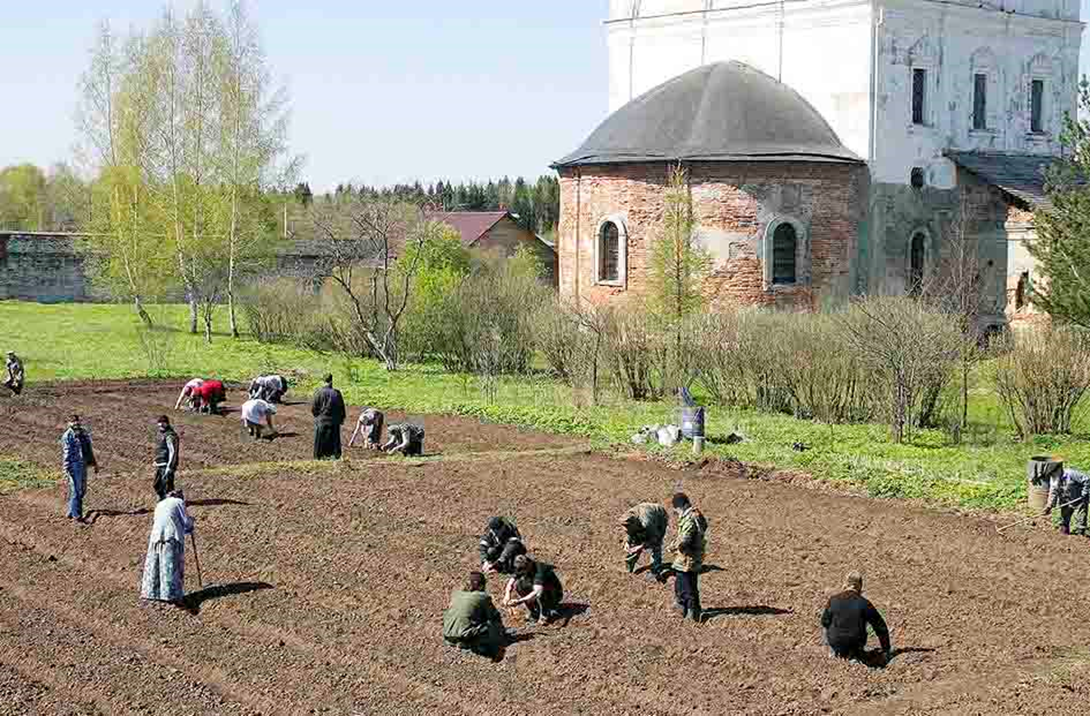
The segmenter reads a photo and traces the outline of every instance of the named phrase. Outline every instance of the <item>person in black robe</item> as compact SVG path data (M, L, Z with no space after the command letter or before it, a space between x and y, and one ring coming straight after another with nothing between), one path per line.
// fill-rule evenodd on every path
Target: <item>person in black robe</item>
M312 404L312 414L315 418L314 439L314 459L340 459L342 452L340 430L346 416L346 410L341 392L333 387L333 375L327 374L324 379L325 385L316 391Z

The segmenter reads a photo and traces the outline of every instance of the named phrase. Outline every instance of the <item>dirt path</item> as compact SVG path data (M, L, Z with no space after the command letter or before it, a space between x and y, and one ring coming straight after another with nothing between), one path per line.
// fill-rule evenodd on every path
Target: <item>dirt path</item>
M572 453L560 439L483 425L473 443L447 423L426 421L444 453L419 465L383 460L183 472L181 477L196 520L206 589L199 591L190 555L186 586L195 596L191 611L143 604L137 599L152 504L141 459L110 455L111 465L130 464L135 468L91 477L88 526L63 520L64 489L25 491L0 499L0 714L528 714L547 713L642 714L996 714L1083 710L1089 694L1083 649L1090 638L1090 604L1076 594L1090 542L1029 530L998 537L990 522L882 502L741 479L723 467L677 471L646 462ZM558 567L572 615L566 625L527 628L520 619L508 619L525 636L497 664L450 650L439 639L441 616L450 592L475 565L475 536L492 513L513 514L536 555ZM676 621L668 588L623 570L616 519L633 501L662 499L681 486L710 518L709 571L701 580L708 621L702 628ZM899 653L885 670L831 660L821 646L816 622L826 594L853 567L867 574L867 593L886 614ZM9 425L0 426L0 453L55 460L55 431L38 436L49 415L87 395L100 452L132 446L153 403L121 410L112 391L57 395L19 417L24 427L40 423L16 445ZM234 420L194 419L185 438L195 467L257 458ZM284 441L284 459L304 457L307 449ZM167 684L180 700L171 706L160 701Z

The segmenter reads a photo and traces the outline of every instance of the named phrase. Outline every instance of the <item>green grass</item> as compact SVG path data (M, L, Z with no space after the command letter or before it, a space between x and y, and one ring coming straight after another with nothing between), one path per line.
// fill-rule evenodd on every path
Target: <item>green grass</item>
M360 360L215 335L211 345L183 331L185 307L156 307L154 316L166 329L153 332L153 350L148 349L129 306L92 305L44 305L0 301L0 350L14 349L25 359L31 391L36 380L214 376L243 382L259 372L291 373L300 379L295 395L313 388L323 373L332 371L350 402L422 413L450 413L586 437L601 447L625 444L640 425L674 421L674 407L666 403L635 403L614 398L596 407L576 407L570 388L545 378L500 379L491 392L477 377L447 374L435 366L411 366L391 375L375 361ZM882 425L825 425L779 415L715 408L708 408L708 452L770 467L797 469L824 480L850 483L877 497L918 499L967 508L998 510L1016 509L1025 496L1025 463L1032 455L1059 453L1076 466L1090 463L1085 414L1076 423L1076 435L1019 442L984 377L974 385L970 426L962 445L954 446L942 431L918 431L907 444L893 445ZM17 468L3 467L0 484L21 484L29 478ZM714 441L734 431L743 435L746 441L731 446ZM679 448L668 456L683 460L688 454ZM791 448L798 441L810 448L800 453Z
M8 458L0 455L0 495L6 494L26 488L42 487L53 483L57 477L37 467L16 458Z

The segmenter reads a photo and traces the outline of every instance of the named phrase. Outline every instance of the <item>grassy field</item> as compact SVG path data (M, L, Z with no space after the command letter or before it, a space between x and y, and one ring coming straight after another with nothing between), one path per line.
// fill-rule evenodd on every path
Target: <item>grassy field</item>
M549 379L505 379L490 385L470 376L448 374L435 366L411 366L390 375L377 363L215 335L211 345L183 331L184 307L158 307L153 314L162 328L149 335L142 331L128 306L84 305L44 305L0 301L0 350L14 349L25 359L31 389L35 381L108 378L216 376L241 382L260 372L279 372L298 376L300 392L312 389L324 372L332 372L351 403L419 412L459 414L592 438L602 445L625 445L638 426L675 420L671 403L635 403L614 398L596 407L578 407L570 388ZM882 425L825 425L778 415L713 408L708 411L709 452L749 462L804 471L819 479L846 482L861 487L874 496L919 499L963 507L1002 510L1017 508L1025 493L1025 464L1030 455L1059 453L1075 466L1090 463L1086 415L1080 414L1075 435L1018 442L985 379L975 387L970 428L962 445L955 446L942 431L919 431L908 444L893 445ZM24 470L0 461L0 481L28 480ZM745 437L744 442L730 446L716 440L735 431ZM792 448L797 441L810 448L800 453Z

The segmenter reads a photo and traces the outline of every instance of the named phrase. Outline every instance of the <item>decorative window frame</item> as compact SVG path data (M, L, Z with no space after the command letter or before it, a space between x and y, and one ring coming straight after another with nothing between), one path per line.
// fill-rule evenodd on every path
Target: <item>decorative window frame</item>
M993 51L987 47L978 48L971 56L970 61L969 88L969 100L968 105L970 109L968 120L969 134L974 135L995 135L1000 133L1002 119L1001 96L999 84L999 66ZM986 75L985 90L985 116L983 129L974 128L975 96L975 77L979 74Z
M934 108L938 105L938 66L938 54L929 36L924 34L908 51L906 64L908 73L907 84L908 89L907 122L910 131L935 130L937 115ZM914 73L917 69L925 71L925 79L923 103L923 124L913 123L913 99Z
M1053 113L1055 103L1051 95L1055 89L1053 62L1043 51L1034 56L1028 63L1025 80L1026 102L1025 108L1026 134L1031 140L1044 140L1052 137L1057 124L1054 120ZM1032 129L1032 82L1039 79L1043 84L1041 111L1042 131L1035 133Z
M766 225L762 237L760 254L762 262L763 287L765 291L788 290L809 286L811 282L810 259L810 236L805 224L795 217L788 215L776 215ZM774 235L777 228L784 223L792 225L796 234L795 277L795 282L790 284L773 282Z
M612 214L601 218L597 224L593 239L593 271L594 285L598 285L627 289L627 271L628 233L626 216L622 214ZM603 280L600 275L600 256L601 234L602 230L607 223L612 223L617 226L619 247L618 258L618 280Z

